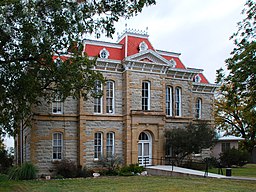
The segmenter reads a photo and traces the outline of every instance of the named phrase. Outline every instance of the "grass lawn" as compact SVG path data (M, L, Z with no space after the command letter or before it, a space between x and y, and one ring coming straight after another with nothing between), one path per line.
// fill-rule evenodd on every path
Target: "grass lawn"
M161 192L159 191L168 192L172 191L179 192L231 192L229 191L236 192L255 192L256 188L256 181L243 181L220 179L216 179L193 177L176 177L154 176L141 176L119 177L108 177L77 179L53 180L43 180L21 181L11 181L7 180L0 176L0 191L9 192L7 191L34 192L78 192L83 191L98 192L102 192L106 191L113 192L117 191L120 192L152 192L154 191Z
M232 168L232 176L250 177L256 177L256 164L248 164L242 167L234 168ZM218 169L210 169L209 172L214 173L218 173ZM226 174L226 170L225 168L222 169L223 171L224 176Z

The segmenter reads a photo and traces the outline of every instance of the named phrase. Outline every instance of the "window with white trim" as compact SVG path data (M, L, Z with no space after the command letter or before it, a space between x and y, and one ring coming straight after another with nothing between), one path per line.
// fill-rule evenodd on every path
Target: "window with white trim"
M143 81L142 84L142 110L150 110L150 82L148 81Z
M221 152L223 152L227 151L231 149L230 144L230 142L223 142L221 145Z
M106 150L106 154L107 158L110 158L114 156L114 149L115 151L114 147L115 139L115 134L112 132L108 132L107 135L107 139Z
M107 59L109 56L110 55L108 50L105 49L107 48L103 48L100 52L100 58Z
M202 99L201 98L197 98L196 103L196 107L195 105L196 111L196 116L194 116L198 119L201 119L202 115Z
M196 75L194 79L194 80L196 83L200 83L201 81L201 77L198 75Z
M103 134L100 132L96 132L94 135L94 158L95 160L99 160L102 156L103 152Z
M114 113L114 93L115 95L114 90L114 82L109 80L109 81L106 82L106 113Z
M102 97L102 85L101 81L97 80L96 79L94 86L94 113L102 113L102 102L103 104Z
M168 116L172 116L173 114L173 88L169 86L167 86L166 89L166 115Z
M55 114L63 114L63 103L59 94L57 94L54 99L52 103L52 113Z
M176 87L175 90L175 116L181 116L181 101L182 103L181 98L181 89L180 87Z
M53 151L52 156L53 160L61 160L63 157L63 134L61 133L53 133L53 137L52 141Z

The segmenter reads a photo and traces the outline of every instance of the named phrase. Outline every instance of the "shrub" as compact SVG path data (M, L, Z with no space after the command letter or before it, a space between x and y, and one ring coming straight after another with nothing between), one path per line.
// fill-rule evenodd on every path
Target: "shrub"
M245 165L249 160L249 153L247 151L243 151L233 148L231 149L226 151L220 154L220 163L225 167L231 167L232 165L241 166Z
M5 181L9 180L8 179L8 176L4 174L1 174L0 172L0 182Z
M82 166L79 166L78 169L78 176L80 177L84 177L84 178L88 177L92 177L93 176L93 172L95 172L91 169L88 169L85 165L82 169Z
M62 160L56 163L57 176L58 175L60 175L64 177L65 178L73 178L77 176L78 175L78 171L76 170L78 170L76 165L73 161L65 159L63 160Z
M11 168L8 173L9 179L16 180L29 180L34 179L36 178L37 170L35 166L31 163L25 162L27 163L25 163L21 166L16 166Z
M0 147L0 173L7 173L8 169L11 167L12 167L13 161L13 155L7 151L4 147Z
M102 175L104 175L113 176L118 175L118 170L120 166L122 163L122 158L114 156L113 157L107 158L101 158L98 163L98 164L102 165L103 170L102 168L99 173Z
M143 172L145 169L144 167L140 166L137 164L130 164L130 165L122 167L120 170L119 175L124 176L128 176L135 175L135 174Z

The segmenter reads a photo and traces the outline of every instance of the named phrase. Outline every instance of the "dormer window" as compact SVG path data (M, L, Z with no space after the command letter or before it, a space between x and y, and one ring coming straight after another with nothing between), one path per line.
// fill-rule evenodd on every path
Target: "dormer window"
M200 83L201 81L201 77L198 75L196 75L194 80L196 83Z
M144 41L140 43L139 45L139 49L140 53L142 51L144 51L148 49L148 46Z
M176 61L172 58L170 61L170 64L173 65L171 66L175 68L176 66Z
M108 59L109 55L109 53L104 47L100 52L100 58L107 59Z

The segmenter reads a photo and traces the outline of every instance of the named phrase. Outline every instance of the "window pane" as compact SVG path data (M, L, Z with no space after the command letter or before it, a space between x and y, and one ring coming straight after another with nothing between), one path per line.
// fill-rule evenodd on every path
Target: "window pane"
M138 145L138 156L142 156L142 144L140 142Z
M150 108L150 83L148 82L142 82L142 110L149 110Z
M149 143L144 143L144 156L148 156L149 154Z
M53 136L53 147L52 149L53 153L52 155L53 159L59 160L62 159L62 144L63 142L62 137L62 133L54 133Z

